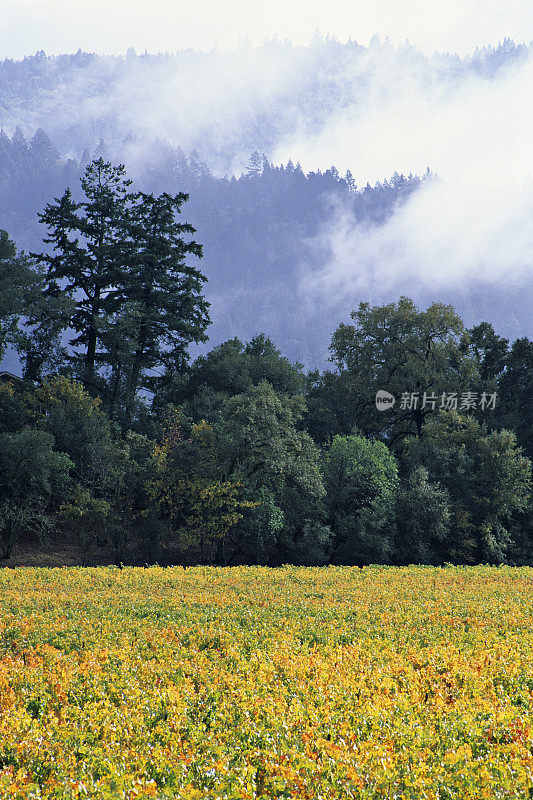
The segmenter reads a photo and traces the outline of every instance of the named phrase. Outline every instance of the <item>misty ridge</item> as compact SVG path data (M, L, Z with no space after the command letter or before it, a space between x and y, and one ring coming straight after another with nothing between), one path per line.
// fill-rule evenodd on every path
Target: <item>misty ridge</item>
M434 299L452 303L469 326L487 318L501 334L512 339L533 334L533 297L531 274L533 196L528 153L533 117L528 88L533 77L532 48L505 40L500 46L484 48L465 58L443 53L428 57L415 47L373 40L368 47L317 36L309 47L272 41L259 48L243 47L231 53L183 51L176 54L103 56L81 53L49 58L42 52L21 61L0 62L0 223L24 250L43 250L37 216L48 200L70 186L76 196L84 166L96 155L125 164L137 187L151 193L188 191L190 198L182 214L198 231L196 238L205 246L202 268L208 279L206 294L212 305L209 348L236 335L244 341L263 331L288 355L309 367L324 366L332 331L362 299L379 304L406 293L423 306Z
M506 40L498 48L488 47L467 58L441 53L429 58L409 43L397 48L376 39L366 48L354 42L343 43L318 36L311 46L295 46L273 40L260 48L245 47L229 53L184 51L175 54L137 55L132 49L124 56L105 56L82 53L47 58L43 51L21 61L4 60L0 65L0 98L2 106L2 130L11 135L18 126L28 136L43 127L65 155L77 156L103 137L112 149L131 162L143 155L143 143L161 139L190 153L194 149L216 175L239 174L245 169L250 153L256 150L275 162L301 137L304 145L329 129L341 113L351 109L362 116L385 106L402 92L417 92L437 103L475 81L481 87L528 63L532 48ZM303 157L293 152L287 156L301 161Z

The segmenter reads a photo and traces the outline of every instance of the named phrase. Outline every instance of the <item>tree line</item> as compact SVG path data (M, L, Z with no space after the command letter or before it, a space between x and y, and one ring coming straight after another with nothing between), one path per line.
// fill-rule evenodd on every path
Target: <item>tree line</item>
M262 334L246 342L232 338L190 362L189 345L206 341L210 318L199 261L203 253L192 226L180 217L189 195L135 191L123 168L100 158L88 164L76 199L69 189L46 205L39 218L45 232L43 253L20 253L6 231L0 234L0 356L9 345L17 350L23 370L21 381L6 375L0 383L0 549L8 564L20 537L32 537L37 546L52 549L61 536L77 543L85 562L107 546L117 563L327 564L410 563L532 563L533 343L524 337L511 344L485 322L467 330L453 307L435 302L422 311L408 297L379 307L363 303L334 332L330 347L332 369L307 373ZM383 411L375 402L381 391L395 400Z
M187 50L171 54L137 54L131 49L124 55L107 56L81 52L48 57L42 50L21 60L4 59L0 61L0 100L5 128L12 131L17 124L45 127L64 152L80 151L102 135L114 145L135 136L169 136L187 144L187 150L198 149L203 159L223 172L232 172L232 165L247 152L250 141L261 151L271 155L293 130L295 120L299 120L311 136L319 135L325 122L346 105L357 104L364 115L366 93L372 85L376 69L398 74L407 68L429 91L443 81L455 86L472 79L486 82L520 66L530 57L532 46L505 39L496 46L477 48L473 54L462 57L451 53L424 54L415 46L404 42L397 47L374 36L366 47L352 40L345 42L317 35L311 44L303 47L280 41L265 42L262 47L222 53ZM227 103L223 120L216 114L197 117L203 106L190 93L191 84L210 93L222 76L226 77L218 94L208 94L213 103ZM166 94L160 95L161 87L172 87L178 112L162 106ZM129 86L143 87L138 96L130 91ZM145 104L145 96L153 96L148 109ZM232 96L232 82L237 86ZM197 112L190 117L195 104Z

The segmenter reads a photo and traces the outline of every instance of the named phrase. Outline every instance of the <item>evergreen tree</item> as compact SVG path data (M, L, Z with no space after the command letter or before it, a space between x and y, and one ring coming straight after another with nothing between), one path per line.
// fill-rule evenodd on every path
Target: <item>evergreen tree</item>
M205 330L209 322L206 303L201 290L205 279L199 270L186 262L186 255L202 256L201 244L183 239L181 235L195 233L191 225L177 222L176 215L188 197L184 194L155 196L132 191L123 166L114 166L101 158L88 165L81 183L86 199L76 203L69 188L56 202L47 205L40 219L50 232L44 242L52 247L52 252L36 256L39 262L47 267L45 294L54 300L54 325L62 318L63 329L72 329L77 334L69 341L72 348L83 348L73 356L74 374L78 374L87 390L105 397L109 409L116 417L121 406L123 423L128 424L132 417L137 393L140 388L153 388L158 381L146 374L156 368L180 371L186 362L188 344L205 340ZM73 310L63 303L64 297L72 299ZM42 331L43 318L36 322L36 331Z
M61 198L47 204L39 219L48 228L49 234L43 241L52 247L52 254L46 253L35 257L48 268L48 282L47 293L53 297L65 292L75 299L75 311L64 323L78 334L69 343L74 347L83 346L81 375L85 387L94 393L97 385L96 372L98 358L99 330L103 319L108 311L110 294L121 278L121 269L124 263L123 247L119 231L126 211L130 181L125 178L124 166L112 166L101 158L88 165L81 183L86 200L77 204L73 199L71 190L67 189Z
M187 347L192 342L204 342L207 338L205 331L209 323L208 305L202 293L203 284L206 280L203 274L185 259L189 255L202 258L202 246L193 240L184 241L183 234L192 234L196 231L190 224L178 222L176 216L189 195L181 193L174 196L165 193L158 197L140 192L131 199L131 205L122 225L122 238L127 257L124 274L117 289L112 294L113 304L120 333L121 348L114 351L126 357L123 365L126 421L131 420L135 398L139 388L154 389L159 383L152 370L166 368L170 372L182 371L187 361Z
M4 355L8 345L15 342L17 331L17 325L25 307L25 300L35 281L35 275L27 259L23 255L17 255L16 247L6 231L0 230L0 361Z

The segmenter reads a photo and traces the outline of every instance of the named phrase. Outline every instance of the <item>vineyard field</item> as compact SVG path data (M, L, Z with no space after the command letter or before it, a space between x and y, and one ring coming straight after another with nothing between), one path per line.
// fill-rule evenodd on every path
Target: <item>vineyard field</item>
M276 569L262 567L126 568L21 568L0 570L0 798L109 799L260 800L290 798L310 800L455 800L533 797L533 569L504 567L340 567L308 568L288 566Z

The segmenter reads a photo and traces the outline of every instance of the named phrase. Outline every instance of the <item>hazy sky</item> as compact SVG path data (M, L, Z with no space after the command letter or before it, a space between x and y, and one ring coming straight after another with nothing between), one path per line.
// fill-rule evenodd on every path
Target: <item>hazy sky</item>
M533 14L531 0L447 0L438 4L421 0L267 0L125 0L0 0L0 57L19 58L42 49L48 54L75 51L79 48L100 53L120 53L132 46L138 51L173 51L187 47L209 50L215 46L221 49L233 48L247 36L252 44L260 44L268 37L290 38L295 43L307 43L317 29L323 34L332 34L343 40L351 38L365 45L372 35L388 36L396 43L407 38L428 53L437 49L467 53L477 46L497 42L507 36L521 42L533 40Z

